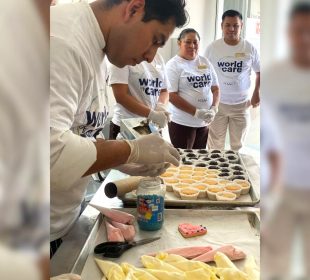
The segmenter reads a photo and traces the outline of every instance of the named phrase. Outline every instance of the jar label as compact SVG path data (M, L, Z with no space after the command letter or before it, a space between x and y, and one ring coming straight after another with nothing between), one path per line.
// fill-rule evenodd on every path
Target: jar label
M163 196L153 195L138 195L137 199L138 223L152 226L155 224L160 224L163 222L164 200Z

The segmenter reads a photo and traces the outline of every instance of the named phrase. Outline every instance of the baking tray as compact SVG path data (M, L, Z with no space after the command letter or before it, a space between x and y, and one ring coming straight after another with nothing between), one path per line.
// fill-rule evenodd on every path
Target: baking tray
M120 123L120 132L123 137L123 138L131 140L138 138L141 136L156 132L158 132L158 128L155 124L151 122L146 118L130 118L128 119L122 119ZM135 129L135 128L139 127L143 130L139 132L139 131ZM141 127L143 124L144 128Z
M259 182L256 180L252 181L252 176L253 172L248 172L248 168L243 159L243 155L233 152L237 159L236 162L230 164L229 166L238 165L242 166L245 177L250 183L251 187L250 188L249 194L243 195L233 201L213 201L206 198L199 198L196 200L182 200L176 196L173 192L166 192L165 199L165 207L172 207L177 206L179 207L184 206L188 207L201 206L207 205L208 206L217 206L229 208L239 206L253 206L260 202L259 196L256 189L259 189ZM199 155L196 159L191 159L192 165L198 164L205 163L207 168L211 167L202 159L213 153L201 149L199 150L186 150L178 149L181 155L183 164L188 162L187 154L195 154ZM124 204L128 206L136 204L136 197L134 193L126 193L121 199L123 200ZM200 155L197 151L204 151L204 153ZM229 151L221 151L222 154ZM256 177L259 177L259 174L256 174ZM254 172L259 173L256 169Z
M249 210L203 210L193 209L189 210L185 209L166 209L164 225L161 230L152 232L142 231L139 230L137 224L135 224L136 230L136 240L157 236L161 236L161 239L151 243L133 248L127 251L119 259L113 259L105 258L105 260L111 260L118 263L127 262L132 264L138 267L142 267L139 257L145 254L156 252L171 248L190 246L210 245L215 248L227 244L233 245L241 249L247 254L253 255L259 266L260 258L260 220L257 212ZM71 272L81 274L83 279L101 280L103 276L96 264L94 260L93 248L100 243L106 241L106 234L105 225L100 218L98 227L94 227L94 232L88 240L85 246L90 249L87 258L82 261L77 260L77 264ZM207 227L208 231L206 235L186 239L182 237L177 228L179 223L190 222L193 224L202 224ZM136 216L136 209L123 209L123 210ZM243 266L245 260L233 262L239 267ZM100 255L95 257L101 258Z

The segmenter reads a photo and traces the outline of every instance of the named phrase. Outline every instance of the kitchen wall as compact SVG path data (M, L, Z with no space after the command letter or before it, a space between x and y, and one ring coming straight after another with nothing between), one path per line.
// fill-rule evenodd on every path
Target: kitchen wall
M171 37L163 48L159 49L160 54L164 57L165 61L169 60L173 56L177 53L178 50L176 37L177 38L182 29L187 28L193 28L199 32L201 39L200 51L203 52L207 45L211 43L215 39L216 25L216 4L217 0L187 0L187 10L189 14L189 21L187 25L181 29L177 28L175 30Z
M216 27L216 4L217 0L187 0L187 10L189 14L189 20L188 24L184 27L180 29L176 28L174 32L170 38L166 43L164 47L159 49L159 52L163 57L166 62L177 53L178 49L177 42L177 38L179 34L183 28L193 28L197 30L201 38L200 51L203 52L207 45L211 43L215 39ZM112 118L113 108L115 104L115 100L111 88L107 86L110 104L109 113ZM108 133L108 127L104 130L104 134Z

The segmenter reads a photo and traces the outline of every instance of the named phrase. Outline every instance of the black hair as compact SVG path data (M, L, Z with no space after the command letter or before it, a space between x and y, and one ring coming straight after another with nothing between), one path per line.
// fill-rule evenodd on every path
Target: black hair
M296 16L296 15L305 14L310 14L310 5L309 1L301 1L296 3L291 7L289 15L290 19L294 19L292 18Z
M185 0L145 0L145 13L142 21L147 22L153 20L157 20L162 23L165 23L171 19L174 19L176 27L182 27L186 23L188 18L188 14L185 8L186 3Z
M242 14L238 11L234 10L230 9L232 10L228 10L223 13L222 17L222 21L224 21L225 17L237 17L241 20L243 19Z
M199 34L195 29L191 28L187 28L183 30L182 30L180 34L179 35L177 40L179 41L187 35L185 34L191 33L195 33L199 39L200 42L200 36Z
M147 22L152 20L156 20L164 24L168 22L169 20L173 19L175 23L176 27L180 27L184 26L188 19L188 14L185 8L186 4L186 0L145 0L145 5L144 9L145 13L142 19L143 22ZM120 4L124 1L129 1L127 0L102 0L103 7L108 9Z
M112 8L114 5L118 5L122 3L122 2L126 0L102 0L102 7L108 9Z

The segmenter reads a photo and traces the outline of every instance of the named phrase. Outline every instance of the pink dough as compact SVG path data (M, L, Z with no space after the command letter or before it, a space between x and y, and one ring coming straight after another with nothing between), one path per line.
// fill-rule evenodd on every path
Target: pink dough
M105 223L107 232L107 237L108 241L119 242L123 242L125 241L121 231L120 229L113 226L107 221L105 219Z
M199 255L199 256L194 258L193 260L197 261L208 262L214 261L214 256L217 252L221 252L225 254L230 260L237 260L244 259L246 256L244 252L240 250L237 249L231 245L226 245L208 252L204 254Z
M132 215L128 213L116 210L103 207L96 205L90 204L90 205L98 210L105 216L114 221L124 224L133 224L135 219L136 218Z
M126 241L130 241L134 239L135 235L135 227L132 225L128 225L120 223L113 221L111 221L111 224L115 227L121 230L121 232Z
M207 233L207 230L204 226L200 225L193 225L189 223L182 223L184 224L179 224L178 229L179 231L185 239L186 238L193 237L203 235Z
M183 257L188 259L192 259L202 254L204 254L208 252L213 250L211 246L195 246L191 247L188 247L174 248L163 251L169 254L174 254L179 255ZM152 254L150 255L156 255L156 253Z

